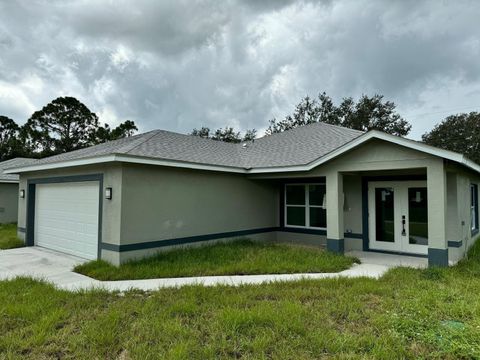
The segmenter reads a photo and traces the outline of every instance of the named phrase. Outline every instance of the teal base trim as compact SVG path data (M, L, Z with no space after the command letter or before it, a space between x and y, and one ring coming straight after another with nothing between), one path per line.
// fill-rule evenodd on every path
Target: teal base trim
M448 241L448 247L457 248L458 248L462 247L463 243L463 241L461 240L457 241Z
M276 227L265 228L253 229L229 232L202 235L178 238L131 244L117 245L105 243L101 244L101 249L118 252L125 252L129 251L142 250L165 247L168 246L182 245L217 239L233 237L237 237L256 234L277 231L280 229Z
M381 250L373 249L369 249L368 252L380 253L387 254L395 255L406 256L422 258L427 258L428 256L429 255L420 254L410 253L395 251Z
M441 249L429 248L428 251L428 263L429 267L435 266L444 267L448 267L448 249Z
M277 231L296 233L308 234L317 235L327 235L327 231L323 229L298 228L288 227L282 227ZM357 239L363 239L363 234L359 233L355 233L351 232L353 233L344 233L344 238Z
M363 239L363 234L361 233L344 233L344 238L357 239Z
M344 239L331 239L327 238L327 250L332 252L344 254Z
M278 231L296 233L308 234L317 235L326 235L326 230L322 229L299 228L288 227L282 227L278 229Z

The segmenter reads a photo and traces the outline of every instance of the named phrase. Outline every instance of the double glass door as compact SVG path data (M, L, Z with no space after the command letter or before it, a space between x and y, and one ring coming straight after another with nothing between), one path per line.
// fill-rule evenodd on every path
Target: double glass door
M384 182L370 182L368 187L369 207L369 245L371 249L421 254L428 254L428 209L426 181L386 181Z

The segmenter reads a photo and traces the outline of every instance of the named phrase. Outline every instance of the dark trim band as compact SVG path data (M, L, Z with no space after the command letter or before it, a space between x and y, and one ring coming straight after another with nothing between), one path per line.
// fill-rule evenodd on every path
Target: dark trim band
M17 227L17 231L21 233L26 233L26 228L22 227Z
M101 249L117 252L123 252L156 248L194 243L218 239L222 238L237 237L262 233L278 231L283 232L300 233L326 236L326 230L305 229L297 228L273 227L269 227L267 228L253 229L229 232L202 235L170 239L148 242L121 245L105 243L101 243ZM344 236L351 238L361 239L363 234L347 233Z
M448 249L444 249L428 248L428 266L430 267L435 266L444 267L448 267Z
M118 252L123 252L139 250L143 250L155 248L159 248L169 246L182 245L224 238L235 237L269 232L278 231L279 227L270 227L268 228L264 228L244 230L228 232L185 237L148 242L144 242L140 243L119 245L106 243L101 244L101 249Z
M429 255L411 253L401 252L384 250L370 249L369 248L368 252L380 253L387 254L395 255L408 256L422 258L427 258L428 256Z
M333 239L327 238L327 250L331 252L342 254L344 253L344 239Z
M277 231L306 234L319 235L326 235L327 233L328 232L324 229L318 229L302 228L284 227L280 227Z
M448 247L457 248L458 248L462 247L463 243L463 241L461 240L457 241L448 241Z
M355 233L351 232L347 233L348 232L344 233L344 238L355 239L363 239L363 234L361 233Z
M41 178L29 179L28 182L30 184L42 184L59 183L74 182L97 181L103 180L103 174L89 174L85 175L77 175L67 176L51 177Z

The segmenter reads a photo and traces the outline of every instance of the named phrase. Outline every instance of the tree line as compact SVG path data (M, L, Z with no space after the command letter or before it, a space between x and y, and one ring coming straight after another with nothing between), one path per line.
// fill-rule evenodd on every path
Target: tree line
M324 92L319 94L317 98L305 97L297 104L292 113L280 120L274 119L270 120L266 135L284 132L300 126L321 122L345 127L363 131L376 130L398 136L407 136L411 129L411 124L397 113L395 102L384 100L384 96L377 94L372 96L362 95L357 102L351 97L344 98L337 106L330 97ZM472 160L480 164L480 112L472 112L451 115L446 117L430 131L422 135L422 141L426 144L463 154ZM221 128L215 131L203 127L199 129L193 129L191 134L211 139L237 143L254 139L256 135L256 129L247 130L244 135L230 127Z
M74 97L59 97L48 104L38 111L34 112L24 125L20 126L11 118L0 115L0 161L6 160L17 157L29 157L40 158L76 150L109 141L133 135L138 129L133 121L127 120L112 129L108 124L101 124L97 115L89 110L86 106Z

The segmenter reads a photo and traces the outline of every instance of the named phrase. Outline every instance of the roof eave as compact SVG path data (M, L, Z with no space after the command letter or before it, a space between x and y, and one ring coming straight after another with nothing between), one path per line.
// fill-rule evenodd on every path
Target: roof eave
M7 174L18 174L28 172L70 167L89 165L110 162L119 162L134 163L163 166L235 173L256 174L264 173L262 174L285 172L296 172L309 171L318 166L337 157L346 152L372 139L378 139L382 140L453 161L461 164L475 171L480 173L480 165L479 165L468 159L461 154L427 145L416 141L403 138L378 131L373 130L363 134L323 156L307 164L287 166L247 168L245 167L235 167L165 159L160 159L122 154L112 154L86 158L73 160L69 160L47 164L34 164L21 167L8 169L3 172Z
M243 168L215 165L187 162L165 159L159 159L121 154L112 154L106 155L58 162L46 164L37 164L15 168L8 169L3 172L6 174L18 174L28 172L56 169L63 168L98 164L112 162L118 162L144 164L151 165L185 168L203 170L218 171L238 173L244 173L248 171Z

